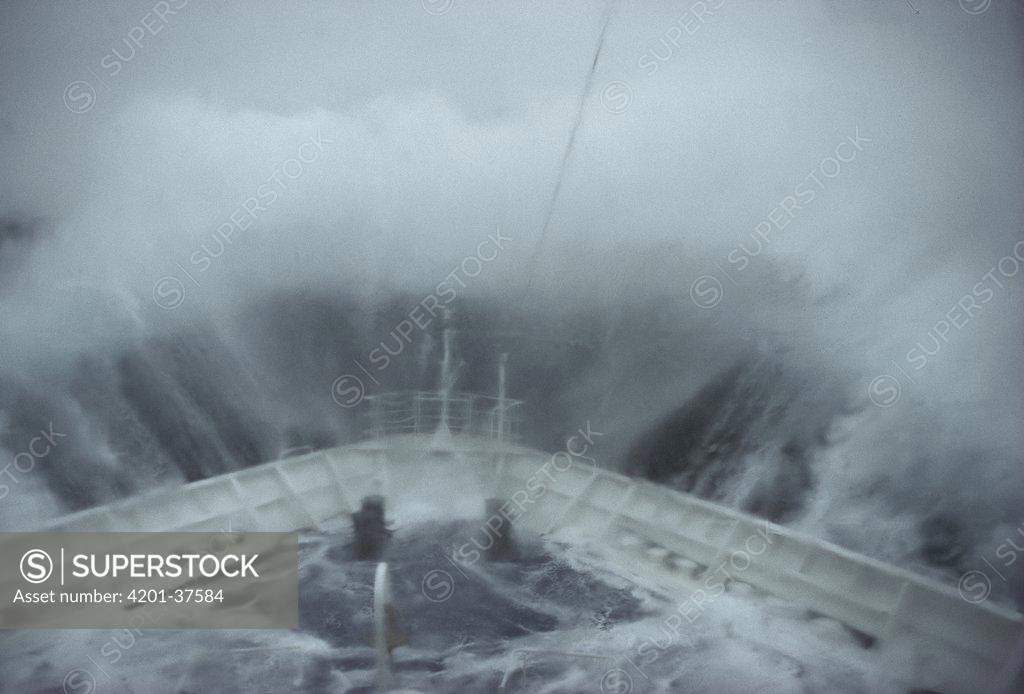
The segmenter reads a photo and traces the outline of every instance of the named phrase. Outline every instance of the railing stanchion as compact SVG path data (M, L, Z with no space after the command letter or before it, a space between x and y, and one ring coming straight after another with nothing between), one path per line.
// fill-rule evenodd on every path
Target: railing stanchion
M502 390L498 396L459 392L418 391L397 393L379 393L366 398L369 404L366 414L370 421L365 433L378 439L405 434L441 434L445 439L453 435L466 436L480 436L499 443L511 443L518 435L520 401L507 398Z

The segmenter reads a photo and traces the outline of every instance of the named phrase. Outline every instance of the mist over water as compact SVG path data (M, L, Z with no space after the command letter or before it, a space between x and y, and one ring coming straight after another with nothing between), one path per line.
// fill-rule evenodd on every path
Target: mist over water
M5 528L29 528L59 514L277 458L288 451L349 443L363 436L362 406L339 407L331 387L344 374L360 376L368 392L436 387L441 316L405 335L395 330L430 295L453 310L461 390L495 393L498 353L509 352L509 396L525 400L524 442L552 451L586 421L599 431L598 462L756 513L863 552L952 578L988 559L1022 521L1020 305L1023 274L1000 260L1020 253L1024 213L1019 201L1021 16L1015 4L973 18L949 3L916 17L872 6L726 8L651 72L637 62L679 15L675 7L615 14L571 158L558 171L600 12L569 23L557 7L475 29L480 9L454 10L430 27L394 8L394 34L382 36L368 10L348 9L344 64L401 75L387 91L357 69L331 71L316 88L292 84L309 66L275 49L302 34L318 56L339 39L292 17L263 47L277 56L271 85L249 82L246 71L272 59L247 51L168 68L193 39L231 35L231 17L206 7L168 27L168 40L140 54L87 114L68 112L58 98L74 54L87 62L104 52L76 37L56 61L52 56L64 24L103 25L103 19L12 8L3 32L24 57L4 73L6 90L25 95L5 111L2 139L12 170L0 193L0 443L7 470L0 519ZM547 201L560 174L565 175L547 239L531 265ZM508 48L502 30L552 47L545 57ZM50 427L60 435L44 456L23 455L33 437ZM1019 562L994 589L1021 600ZM629 87L626 109L600 96L611 80ZM38 58L55 80L27 79L27 61ZM426 77L409 55L434 55ZM979 309L947 316L969 294ZM777 226L787 196L802 205ZM54 135L33 149L24 143L41 129ZM452 58L427 51L435 45L458 45ZM15 35L18 22L33 29L34 43ZM846 157L834 177L826 158Z

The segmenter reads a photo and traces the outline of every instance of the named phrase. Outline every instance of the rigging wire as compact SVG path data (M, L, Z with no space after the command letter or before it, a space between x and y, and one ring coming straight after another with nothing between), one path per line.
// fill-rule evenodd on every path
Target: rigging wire
M549 229L553 215L561 190L566 167L573 149L595 73L604 44L608 26L610 22L614 0L610 0L603 12L601 28L592 63L586 77L580 96L574 121L562 157L556 182L549 200L543 224L529 261L526 275L528 279L527 288L531 285Z

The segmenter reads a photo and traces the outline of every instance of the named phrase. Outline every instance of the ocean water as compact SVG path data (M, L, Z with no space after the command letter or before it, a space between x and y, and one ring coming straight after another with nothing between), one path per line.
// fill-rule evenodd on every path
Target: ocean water
M837 623L753 591L728 591L679 624L678 597L644 589L623 578L623 565L608 561L601 548L575 537L535 538L516 532L516 560L466 564L453 561L452 547L469 541L480 525L467 520L419 523L396 532L383 557L389 564L397 625L403 643L392 651L396 685L428 692L544 692L573 693L807 691L866 692L898 691L903 673L862 637ZM83 692L182 694L205 692L299 692L311 694L376 691L376 662L372 642L372 599L375 562L354 560L350 534L341 522L332 533L307 533L302 536L300 567L300 628L294 631L106 630L4 632L0 675L3 692L79 694Z

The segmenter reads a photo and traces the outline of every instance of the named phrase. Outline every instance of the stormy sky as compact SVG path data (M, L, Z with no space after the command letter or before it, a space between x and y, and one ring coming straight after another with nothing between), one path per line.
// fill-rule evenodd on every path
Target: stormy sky
M74 345L111 339L109 327L90 321L83 294L120 303L150 327L186 323L202 312L216 315L277 287L340 287L370 295L388 288L430 289L457 267L497 228L512 241L472 282L470 290L519 302L527 288L567 305L581 297L651 296L682 304L688 325L730 337L770 332L808 343L860 377L865 399L945 402L965 413L970 434L1019 449L1021 299L1024 215L1021 193L1024 15L1020 2L973 0L934 2L617 2L513 3L424 0L389 2L4 2L0 7L0 145L6 172L0 192L5 233L0 246L0 342L9 368ZM543 245L537 245L558 178L563 180ZM605 40L586 95L583 90L605 18ZM565 148L579 113L579 130L563 168Z

